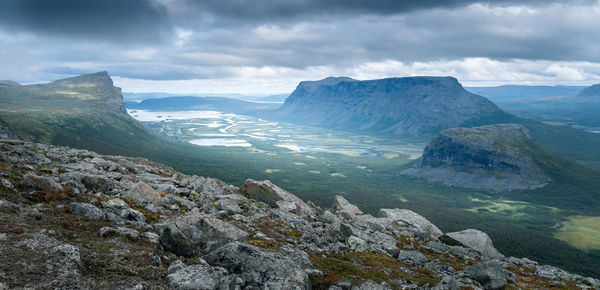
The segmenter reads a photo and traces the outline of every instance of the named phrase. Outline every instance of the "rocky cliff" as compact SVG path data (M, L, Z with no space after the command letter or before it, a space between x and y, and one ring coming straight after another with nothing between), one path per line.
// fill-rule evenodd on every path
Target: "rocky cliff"
M0 288L167 289L452 289L552 288L600 288L600 281L571 274L552 266L542 265L525 258L505 257L496 251L491 240L485 233L475 230L445 233L418 214L406 209L382 209L377 217L364 213L339 195L331 209L324 209L307 202L267 181L248 180L240 189L215 179L181 174L163 165L140 158L102 155L92 152L9 139L4 133L0 137L0 276Z
M402 173L407 175L424 178L433 182L440 182L446 185L480 189L499 190L497 191L508 190L540 188L548 184L551 180L533 160L533 153L545 151L536 145L528 130L523 126L515 124L500 124L469 128L457 128L447 129L439 133L424 150L421 160L415 163L413 167L405 169Z
M501 110L494 104L485 98L466 91L454 77L407 77L360 81L347 78L329 78L319 81L301 82L278 111L277 116L284 120L339 129L348 129L369 132L400 135L411 135L434 134L442 129L467 125L478 125L513 121L515 117Z

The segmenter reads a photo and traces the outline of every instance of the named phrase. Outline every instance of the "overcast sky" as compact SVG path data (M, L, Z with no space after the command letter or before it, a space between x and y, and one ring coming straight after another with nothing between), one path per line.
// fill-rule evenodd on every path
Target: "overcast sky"
M600 1L562 1L540 0L536 1L404 0L206 0L1 0L0 5L0 78L26 83L49 81L80 74L106 70L125 92L215 93L270 94L291 92L299 81L320 79L329 76L348 76L359 79L366 79L420 75L447 75L456 77L465 85L530 84L564 84L587 85L600 82Z

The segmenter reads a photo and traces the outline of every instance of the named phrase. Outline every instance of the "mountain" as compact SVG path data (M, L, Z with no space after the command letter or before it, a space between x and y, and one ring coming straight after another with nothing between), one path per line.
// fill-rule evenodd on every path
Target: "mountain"
M144 100L140 102L126 102L127 108L131 109L157 111L215 111L245 115L265 114L278 108L281 105L274 103L256 102L252 102L229 98L221 97L205 97L183 96L177 97L155 98Z
M409 136L434 134L445 128L478 125L493 122L507 122L514 121L514 116L508 114L483 97L470 93L463 88L454 77L407 77L375 80L359 81L348 78L328 78L319 81L301 82L295 90L288 98L276 114L277 117L290 121L345 130L349 129L364 132Z
M484 96L495 102L516 99L524 99L541 98L562 96L573 95L578 93L586 87L580 86L564 86L560 85L552 86L535 86L513 85L501 85L503 86L485 87L465 87L466 90L476 94Z
M568 95L556 97L531 98L523 99L515 99L498 101L498 105L509 112L525 118L530 118L555 124L564 124L593 131L600 131L600 116L598 113L600 110L600 83L586 88L577 94Z
M575 98L580 101L593 102L600 102L600 84L596 84L586 88L578 94Z
M440 182L446 185L480 189L503 191L507 190L540 188L546 186L552 179L535 164L532 152L537 152L542 155L550 155L535 143L533 138L525 127L515 124L500 124L469 128L454 128L444 130L437 135L424 150L421 160L412 167L401 172L409 176L421 177L433 182Z
M248 180L239 188L215 179L183 174L164 165L143 159L99 154L95 152L8 139L0 136L0 263L1 289L98 289L349 289L355 285L361 289L428 289L431 285L438 289L494 289L513 288L530 289L562 287L570 289L600 287L600 281L574 274L524 258L506 257L497 251L491 238L484 232L473 229L444 233L424 217L407 209L381 209L377 216L362 213L358 207L337 195L331 209L317 207L267 181Z
M343 130L379 135L395 138L402 138L428 140L444 129L458 127L467 127L506 123L516 123L525 126L543 148L556 155L573 160L600 170L600 152L594 149L600 147L600 136L564 125L553 126L529 119L524 115L518 117L506 112L485 98L466 91L454 77L407 77L362 81L346 78L328 78L318 81L302 81L274 116L279 120Z

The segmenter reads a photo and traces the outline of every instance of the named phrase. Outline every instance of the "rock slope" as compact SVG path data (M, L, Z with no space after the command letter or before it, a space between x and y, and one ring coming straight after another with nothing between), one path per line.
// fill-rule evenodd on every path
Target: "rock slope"
M407 209L382 209L377 217L362 212L342 197L336 197L333 209L323 209L301 199L269 182L249 180L239 189L215 179L181 174L168 167L139 158L102 155L88 151L8 139L3 134L0 138L0 267L0 288L167 289L464 289L539 288L599 288L600 281L571 274L552 266L542 265L525 258L505 257L496 251L490 238L483 232L472 230L445 234L423 217Z
M284 120L339 129L348 129L369 132L400 135L412 135L434 134L443 129L466 125L478 125L514 121L514 116L507 113L485 98L466 91L454 77L407 77L360 81L347 78L327 78L323 80L301 82L281 107L277 115Z
M548 184L551 180L534 161L533 155L540 152L547 154L543 149L536 145L528 130L523 126L515 124L499 124L470 128L457 128L447 129L439 133L424 150L422 157L413 167L403 170L402 174L423 178L429 181L442 183L449 186L456 186L469 188L495 190L510 190L539 188Z

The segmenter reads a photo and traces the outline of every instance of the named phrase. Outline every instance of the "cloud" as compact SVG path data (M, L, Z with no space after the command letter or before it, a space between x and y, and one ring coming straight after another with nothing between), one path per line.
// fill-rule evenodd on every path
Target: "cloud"
M225 90L256 93L256 89L288 91L303 79L317 79L331 75L347 75L363 79L379 77L416 75L454 75L462 81L474 84L521 83L597 83L600 40L600 1L474 1L468 0L444 1L348 0L342 1L298 0L281 1L269 0L258 1L134 0L4 0L0 12L0 78L26 82L46 81L83 73L106 70L124 80L124 89L129 90L129 84L144 82L169 86L179 85L200 90ZM210 87L224 84L224 89ZM141 89L132 85L131 90Z

